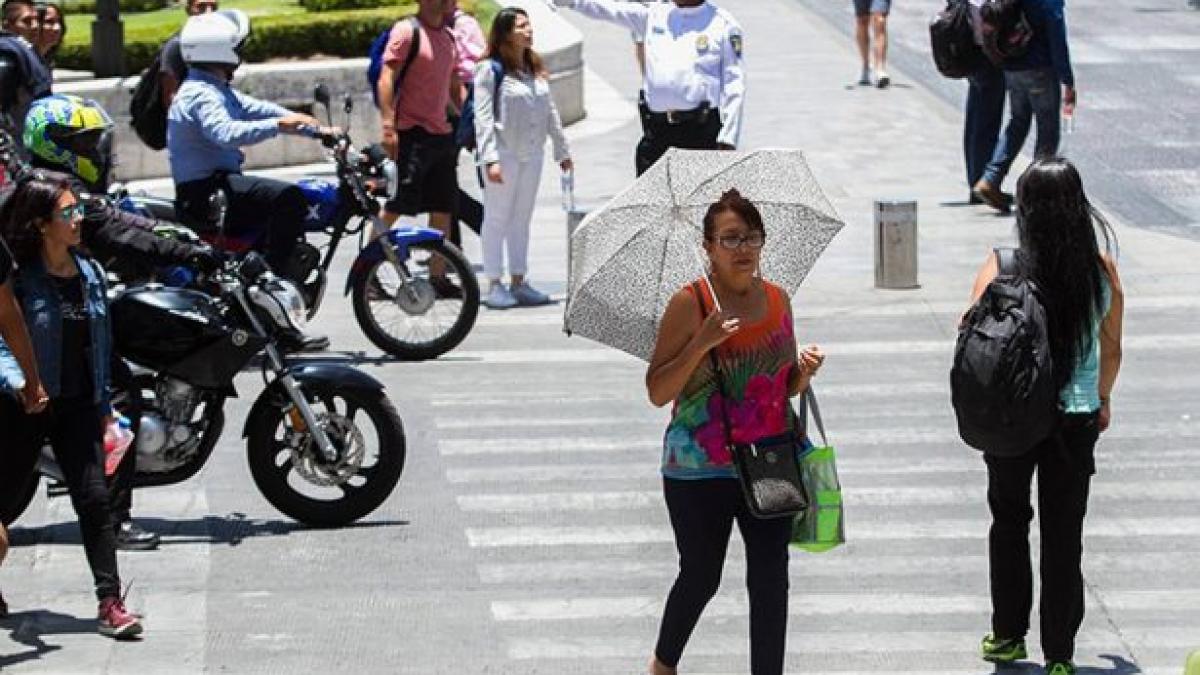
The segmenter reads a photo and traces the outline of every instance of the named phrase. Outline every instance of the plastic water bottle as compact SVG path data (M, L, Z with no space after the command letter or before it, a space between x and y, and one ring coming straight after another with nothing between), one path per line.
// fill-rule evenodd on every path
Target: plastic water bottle
M134 438L131 428L131 421L123 415L116 414L106 429L104 434L105 472L106 476L112 476L131 445Z
M566 170L561 173L562 207L565 212L572 212L575 208L573 169Z

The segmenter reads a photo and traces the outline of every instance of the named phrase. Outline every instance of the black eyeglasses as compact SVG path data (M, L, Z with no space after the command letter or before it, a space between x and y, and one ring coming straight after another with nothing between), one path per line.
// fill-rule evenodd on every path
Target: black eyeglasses
M761 249L765 243L765 235L761 232L753 231L745 235L739 236L728 235L717 238L717 242L724 248L728 250L736 250L742 247L743 245L750 249Z

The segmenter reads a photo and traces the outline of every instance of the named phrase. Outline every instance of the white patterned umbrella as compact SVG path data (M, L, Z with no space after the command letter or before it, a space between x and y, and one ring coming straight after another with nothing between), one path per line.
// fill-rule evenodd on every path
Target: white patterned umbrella
M648 361L653 349L658 325L669 298L680 288L702 276L703 217L710 205L732 187L756 205L763 217L766 233L761 274L793 294L843 224L813 177L800 150L768 149L739 152L672 149L628 188L584 220L570 238L572 263L563 330L616 348Z

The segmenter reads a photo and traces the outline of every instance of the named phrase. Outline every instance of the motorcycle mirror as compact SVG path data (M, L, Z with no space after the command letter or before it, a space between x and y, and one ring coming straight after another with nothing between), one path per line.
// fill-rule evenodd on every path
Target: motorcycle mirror
M318 83L314 88L314 98L316 102L326 106L330 105L331 99L331 95L327 86L323 83Z
M325 109L326 122L331 126L333 125L331 111L331 94L327 86L323 83L318 83L314 88L314 100Z

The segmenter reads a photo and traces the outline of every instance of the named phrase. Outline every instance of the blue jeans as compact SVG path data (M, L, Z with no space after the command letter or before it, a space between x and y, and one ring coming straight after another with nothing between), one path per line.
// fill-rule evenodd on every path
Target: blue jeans
M1007 174L1025 142L1033 120L1037 120L1037 138L1035 148L1035 157L1040 158L1056 155L1060 139L1059 110L1061 103L1062 91L1055 72L1052 68L1010 71L1005 73L1011 116L1002 136L984 173L984 180L998 188Z
M969 86L966 104L963 144L968 187L973 187L982 177L996 147L1002 124L1006 92L1004 72L990 63L986 63L968 78Z

